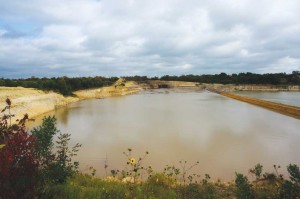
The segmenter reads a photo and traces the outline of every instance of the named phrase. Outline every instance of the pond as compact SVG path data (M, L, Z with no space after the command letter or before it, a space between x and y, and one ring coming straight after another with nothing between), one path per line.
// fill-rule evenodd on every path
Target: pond
M125 169L127 160L123 153L129 147L133 149L133 156L137 158L144 155L145 151L150 151L143 164L145 166L152 166L155 171L162 171L166 164L179 166L179 161L186 160L188 167L197 161L201 163L190 172L199 174L203 177L207 172L213 179L232 180L235 172L241 172L248 175L248 170L258 163L262 164L267 171L272 171L274 164L284 167L280 172L286 174L286 166L290 163L300 164L300 158L299 154L300 148L300 121L296 119L242 102L227 98L217 94L205 91L158 89L158 90L143 91L137 94L121 97L87 100L75 103L47 114L54 115L58 118L58 128L63 132L71 133L72 144L79 142L82 146L77 157L80 162L80 167L83 172L87 172L90 165L97 169L97 176L105 176L105 160L108 165L107 172L113 169ZM36 124L40 123L42 116L39 116Z

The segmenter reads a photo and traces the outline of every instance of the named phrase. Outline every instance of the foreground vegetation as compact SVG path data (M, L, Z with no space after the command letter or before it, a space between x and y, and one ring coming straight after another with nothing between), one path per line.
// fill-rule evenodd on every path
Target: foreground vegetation
M198 183L194 182L183 185L182 183L178 183L175 178L162 173L157 173L147 179L149 180L138 183L125 183L116 178L109 178L103 179L95 178L89 175L78 174L71 178L64 184L60 184L52 186L45 195L48 198L130 198L195 198L239 198L243 199L250 198L296 198L300 196L299 178L294 180L284 180L272 174L269 174L260 179L250 182L247 177L241 174L236 174L236 178L234 182L227 183L219 182L210 182L210 180L206 178L199 182ZM296 165L290 165L288 169L296 169ZM296 176L291 177L291 179Z
M11 101L6 99L7 106L2 111L0 121L0 199L29 198L107 198L242 198L300 198L300 171L298 166L293 164L288 165L287 170L290 178L284 178L280 173L280 166L274 164L274 173L263 172L263 166L258 164L248 171L256 179L251 182L246 175L236 173L234 182L211 181L209 173L201 176L191 172L193 168L199 166L200 162L190 163L185 161L179 162L179 166L167 165L163 171L159 172L154 171L150 166L143 165L143 160L150 154L146 151L144 156L136 159L130 147L123 153L127 162L127 167L122 170L110 170L111 174L104 178L95 178L96 170L91 167L89 174L83 174L78 171L79 163L72 160L81 145L77 144L69 148L70 135L61 133L56 127L56 119L52 117L45 117L42 124L29 132L26 128L26 122L30 120L27 114L21 120L17 120L17 124L12 124L13 116L11 112ZM104 169L108 170L108 166L105 162ZM57 135L57 142L53 140Z
M235 172L235 180L232 182L211 181L209 173L203 177L189 172L193 167L197 166L200 162L190 165L186 162L180 162L181 167L170 166L166 166L163 172L154 172L151 167L143 167L142 162L145 156L137 161L133 157L128 160L129 169L123 170L111 170L111 175L102 179L94 177L95 171L91 166L91 174L84 174L78 173L67 180L66 184L57 184L50 187L44 195L47 198L140 198L235 198L245 199L258 198L272 198L276 199L283 198L291 199L300 197L300 171L298 166L290 164L287 168L289 175L289 179L284 179L279 172L280 166L274 164L274 173L263 172L263 167L260 163L256 165L248 172L256 179L250 183L247 176ZM133 149L128 149L130 155ZM141 179L146 173L146 179Z

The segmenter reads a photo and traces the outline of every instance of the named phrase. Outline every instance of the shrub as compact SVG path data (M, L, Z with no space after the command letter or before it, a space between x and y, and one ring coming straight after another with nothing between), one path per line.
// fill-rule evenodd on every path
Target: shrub
M190 184L186 187L186 196L184 197L191 199L195 198L200 199L210 199L217 198L215 187L215 186L209 183L200 185L201 184L197 184L194 183Z
M281 187L280 192L280 198L295 198L300 197L300 171L298 166L294 164L290 164L287 168L288 171L290 176L290 182L289 180L285 180Z
M235 183L237 187L236 193L237 197L237 198L244 199L250 199L254 198L254 196L253 191L252 191L248 180L247 177L242 174L240 174L236 173L236 176Z
M56 152L53 152L53 136L59 132L56 128L56 119L53 117L47 117L43 119L42 125L33 129L31 135L26 129L25 125L29 118L26 113L21 120L17 120L18 124L12 124L11 120L15 116L10 113L11 106L11 102L8 98L6 101L7 105L2 111L3 115L0 119L0 188L0 198L35 198L37 195L42 197L48 184L55 183L64 183L68 177L72 176L78 170L78 162L73 162L72 157L76 155L78 149L81 145L77 144L71 148L68 147L68 143L70 139L70 134L59 134L56 146Z
M82 146L81 145L77 143L75 146L70 149L69 150L68 144L71 135L69 134L59 134L57 144L57 150L54 161L50 163L50 175L52 179L52 182L59 183L64 183L68 177L72 176L74 173L78 171L79 162L74 162L72 161L72 157L76 156L78 151L78 148Z
M261 178L261 177L263 169L263 166L262 165L258 163L259 164L256 164L254 168L250 169L249 172L254 175L255 175L257 181L258 180Z
M50 185L54 183L62 183L66 182L67 178L73 175L77 171L79 163L72 161L72 157L77 155L78 148L82 145L77 144L70 149L68 145L70 138L70 134L64 134L60 133L56 142L56 152L54 152L54 136L60 132L56 127L56 118L49 116L44 118L42 124L32 130L32 134L36 139L37 144L36 147L36 154L39 158L41 162L39 169L39 194L43 195L46 190L44 190L50 187L46 185Z
M24 118L20 120L18 124L11 125L11 120L13 116L10 112L11 105L11 101L8 99L6 100L7 106L1 111L5 114L0 118L0 144L2 147L0 150L0 188L0 198L33 198L35 195L35 190L37 183L37 177L38 171L39 161L38 157L35 152L36 141L34 137L28 133L25 127L25 124L28 119L28 114L24 115ZM8 110L8 114L6 113Z

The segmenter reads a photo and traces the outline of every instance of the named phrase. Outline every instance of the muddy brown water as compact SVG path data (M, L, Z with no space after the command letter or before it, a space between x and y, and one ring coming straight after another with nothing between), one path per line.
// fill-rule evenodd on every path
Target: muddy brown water
M79 142L83 145L76 158L80 163L80 170L87 173L89 166L93 166L97 171L96 176L105 176L104 163L108 163L107 173L113 169L125 170L127 159L123 153L129 147L133 149L132 156L136 158L144 155L145 151L150 151L143 163L144 166L152 166L155 171L162 171L166 164L180 167L179 161L186 160L188 166L198 161L201 163L189 172L196 173L202 176L207 173L214 179L229 180L233 179L235 171L248 174L248 170L256 164L261 163L266 171L272 171L274 164L284 167L279 171L286 176L286 166L290 163L300 164L300 158L299 154L300 148L300 121L296 119L212 93L205 91L173 90L158 89L150 91L144 91L137 94L121 97L80 101L47 114L54 115L58 118L58 128L63 132L71 133L72 139L72 144ZM39 124L43 116L39 116L34 125Z

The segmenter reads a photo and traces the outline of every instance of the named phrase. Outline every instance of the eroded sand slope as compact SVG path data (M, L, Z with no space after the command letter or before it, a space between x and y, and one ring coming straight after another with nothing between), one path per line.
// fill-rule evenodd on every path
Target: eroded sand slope
M75 97L66 97L60 94L53 92L46 92L39 90L31 88L15 87L0 87L0 109L2 110L6 105L5 100L10 97L12 104L11 113L15 115L15 119L21 119L26 112L32 118L37 116L48 112L65 105L81 100L85 99L98 98L103 98L115 96L121 96L130 94L138 92L143 90L139 85L131 81L127 82L123 79L119 79L115 84L111 86L94 89L83 90L74 92Z
M60 106L63 106L70 103L78 101L79 99L75 97L64 97L63 95L52 92L46 92L39 90L31 88L15 87L0 87L0 106L1 110L6 106L5 102L6 98L10 98L12 102L11 114L15 114L15 119L22 118L25 113L29 114L30 117L34 117L41 114L51 111Z

